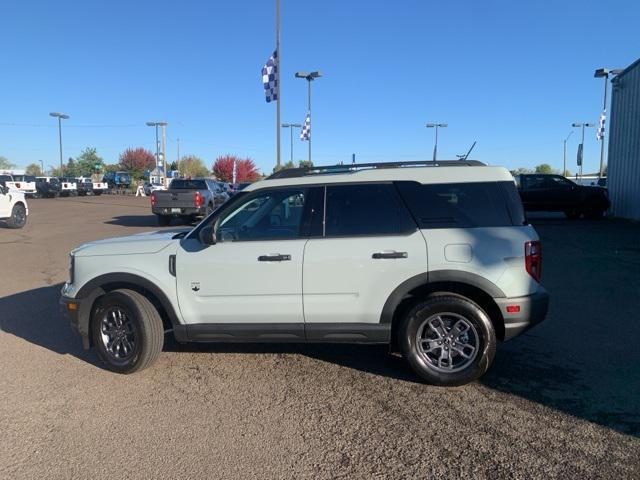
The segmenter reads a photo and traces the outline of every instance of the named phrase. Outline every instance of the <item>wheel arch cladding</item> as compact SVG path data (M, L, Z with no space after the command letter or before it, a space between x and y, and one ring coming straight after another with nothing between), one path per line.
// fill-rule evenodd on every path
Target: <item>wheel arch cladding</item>
M453 270L440 270L417 275L410 278L398 286L390 295L384 305L379 322L385 324L392 323L392 342L396 342L398 325L407 312L417 303L426 299L429 295L440 292L454 294L464 297L478 304L487 314L491 321L498 339L504 340L504 318L494 298L505 298L506 296L502 290L490 281L478 275L468 272Z
M79 329L83 335L89 333L89 324L91 316L96 300L104 294L117 289L129 289L137 292L146 297L157 309L162 319L163 323L165 329L171 329L180 324L179 320L171 303L162 290L149 280L133 274L125 273L109 273L95 278L85 284L78 292L77 298L81 300L81 305L86 303L86 307L83 306L79 322Z

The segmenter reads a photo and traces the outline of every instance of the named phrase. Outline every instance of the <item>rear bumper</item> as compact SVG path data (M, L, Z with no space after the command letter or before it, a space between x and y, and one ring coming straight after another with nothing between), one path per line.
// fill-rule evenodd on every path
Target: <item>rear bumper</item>
M174 216L204 216L206 212L206 206L202 205L204 206L198 207L155 207L157 206L152 207L152 212L157 215ZM180 211L173 211L177 209Z
M549 300L549 295L541 286L539 291L529 296L506 298L496 298L494 299L500 310L504 320L504 325L505 329L504 340L509 340L541 322L545 319L548 310ZM510 307L511 312L507 311L507 307Z

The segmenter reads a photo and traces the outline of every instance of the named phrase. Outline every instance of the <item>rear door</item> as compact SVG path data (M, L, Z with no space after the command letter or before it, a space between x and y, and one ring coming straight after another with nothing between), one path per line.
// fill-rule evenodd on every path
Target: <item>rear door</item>
M321 235L308 241L304 254L303 291L304 317L307 324L353 323L364 324L375 324L380 322L382 309L391 292L404 281L416 275L427 274L427 253L424 239L399 197L392 183L372 184L331 185L326 187L324 223Z

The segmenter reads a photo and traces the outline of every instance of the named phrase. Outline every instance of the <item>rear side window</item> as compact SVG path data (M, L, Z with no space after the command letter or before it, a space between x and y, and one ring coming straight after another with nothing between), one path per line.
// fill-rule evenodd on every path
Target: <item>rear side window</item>
M416 226L405 208L401 203L392 184L361 184L359 185L345 185L327 186L326 193L326 208L325 237L334 237L372 235L395 235L408 233L415 230Z
M519 197L513 182L489 182L434 184L422 184L415 182L398 182L397 186L401 195L421 229L448 228L497 227L506 226L521 225L525 222ZM508 203L515 203L512 213Z

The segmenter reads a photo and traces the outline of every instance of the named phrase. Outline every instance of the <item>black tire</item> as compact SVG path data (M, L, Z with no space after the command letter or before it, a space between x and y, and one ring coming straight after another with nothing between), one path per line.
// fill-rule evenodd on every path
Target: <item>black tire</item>
M102 195L102 191L95 191L94 194L95 196L99 196Z
M412 368L418 375L429 383L439 386L460 386L480 378L489 368L495 355L496 343L496 335L488 315L476 304L467 298L453 294L441 293L432 296L409 311L402 323L398 332L401 352ZM418 345L418 335L424 340L420 343L433 351L425 352ZM449 355L450 366L442 365L442 355ZM440 318L441 331L429 327L429 323L437 323ZM474 354L470 349L475 343ZM459 330L466 325L468 330ZM435 356L440 357L436 364ZM439 338L443 339L438 345ZM437 356L434 350L439 351Z
M148 299L136 291L125 289L120 289L107 293L98 299L92 313L91 322L91 332L93 345L98 355L108 369L118 373L129 374L145 369L157 359L163 349L164 335L163 322L157 310ZM121 319L119 328L115 323L118 311L125 315ZM113 332L116 337L113 341L109 341L111 337L105 332ZM129 350L124 350L125 341L129 346Z
M169 226L171 221L171 217L170 216L162 215L157 215L158 221L159 226Z
M14 229L18 229L22 228L26 225L27 219L26 210L25 206L21 203L15 203L12 209L11 215L6 221L8 228Z

